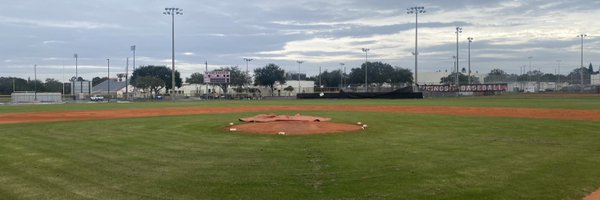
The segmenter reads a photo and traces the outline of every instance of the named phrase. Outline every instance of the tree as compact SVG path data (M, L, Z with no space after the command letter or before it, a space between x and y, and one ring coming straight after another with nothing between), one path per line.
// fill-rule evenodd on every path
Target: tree
M74 77L72 77L68 80L71 82L76 81L74 80L79 81L87 81L81 77L76 77L78 78Z
M504 83L508 82L509 76L506 72L500 69L496 68L493 68L484 78L484 82L487 83Z
M401 83L412 84L413 82L413 73L408 69L398 67L394 67L394 73L392 73L391 78L391 83Z
M322 85L325 87L339 87L339 86L341 82L341 70L336 70L329 72L326 70L319 75L313 78L318 82L320 79Z
M227 69L230 73L230 85L233 86L242 86L247 85L251 83L251 77L245 72L241 71L239 67L238 66L234 66L234 67L225 68L226 71Z
M294 87L293 86L289 86L283 89L285 90L283 91L287 91L289 94L289 96L291 96L291 92L294 91Z
M392 67L390 64L378 62L369 62L364 64L359 68L353 68L350 73L348 77L348 82L352 84L364 84L365 80L365 66L368 70L367 77L369 84L377 84L379 87L385 83L391 84L398 83L413 83L412 73L410 70L397 67Z
M47 92L63 92L63 86L62 82L59 81L51 78L47 78L44 84L44 91Z
M445 77L442 77L440 81L441 84L451 85L456 83L456 72L454 72ZM458 73L459 77L459 84L464 85L468 84L468 76L461 73ZM478 78L474 76L471 76L471 84L479 84L480 82Z
M107 77L101 77L103 78L98 77L94 77L92 80L92 86L95 86L107 80Z
M223 83L215 84L219 87L226 93L228 92L229 85L230 86L238 86L238 88L241 88L242 86L250 84L251 80L250 76L244 72L241 71L239 67L236 66L230 67L221 68L215 71L228 71L230 74L229 81L231 82L227 83Z
M14 92L14 91L25 91L28 90L28 81L24 79L20 78L12 77L0 77L0 94L3 95L9 95ZM14 90L13 92L13 85L14 86Z
M250 76L241 70L238 66L233 66L235 67L228 67L222 68L219 70L225 71L229 71L229 84L219 84L217 85L227 93L228 89L228 86L238 86L238 88L241 88L242 86L250 84L251 80Z
M264 67L255 69L254 71L255 75L255 81L254 85L268 86L271 90L271 95L275 95L273 93L274 89L274 85L277 81L281 84L285 84L284 70L282 69L278 66L274 64L269 64Z
M191 74L189 78L186 78L186 82L190 84L203 84L204 82L203 76L205 76L201 73L196 72L192 74Z
M583 83L586 84L590 84L591 80L590 82L591 74L589 73L589 69L584 67L574 69L572 72L571 71L567 77L568 82L572 84L581 84L581 73L583 73Z
M134 85L134 86L138 87L138 79L142 77L152 77L160 79L164 82L164 88L170 91L172 84L172 70L164 66L156 66L151 65L147 66L143 66L138 68L134 71L130 80L130 84ZM180 73L177 71L175 71L175 81L176 87L181 87L182 83L182 79L180 77ZM158 92L158 90L155 91Z
M140 88L149 89L150 94L154 97L154 94L158 94L158 91L165 87L166 84L165 84L164 80L161 79L156 77L149 76L145 76L143 77L139 77L136 82L136 87Z

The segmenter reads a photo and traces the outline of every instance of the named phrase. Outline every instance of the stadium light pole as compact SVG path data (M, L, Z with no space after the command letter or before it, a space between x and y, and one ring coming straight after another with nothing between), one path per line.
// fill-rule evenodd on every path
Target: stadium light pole
M130 45L130 50L131 50L133 54L133 55L132 59L133 57L132 64L133 68L132 75L134 71L135 73L136 67L136 61L135 63L136 57L136 45L132 45L131 47ZM134 93L134 96L136 91L137 91L135 86L138 85L134 83L133 85L134 87L132 89ZM126 83L127 85L130 83ZM137 79L136 80L137 82Z
M73 82L73 87L72 85L73 90L72 92L75 96L75 82L79 82L78 79L79 79L78 74L78 54L76 53L74 54L75 62L76 73L75 80ZM80 85L80 93L83 93L82 85L80 83L79 87Z
M468 39L468 83L470 86L471 82L471 44L473 40L473 38L471 37L466 38Z
M368 69L368 52L371 50L367 48L362 48L362 51L365 52L365 85L366 91L367 93L369 88L368 85L367 73Z
M78 55L76 52L74 55L75 61L75 65L76 71L75 71L76 73L75 80L79 79L78 78Z
M107 82L108 84L107 93L109 96L108 98L110 99L110 59L106 59L107 63Z
M243 58L246 62L246 74L249 75L249 67L248 69L249 62L253 61L255 59L249 58Z
M556 60L557 64L557 83L560 83L560 66L561 60Z
M126 62L126 71L125 76L126 80L125 84L126 86L125 88L126 100L129 100L129 96L128 87L129 83L128 80L129 61L129 57L127 57Z
M345 64L346 63L339 63L340 67L340 90L342 90L344 84L343 83L343 77L344 75L342 69Z
M530 75L532 64L532 58L534 57L530 56L528 57L529 61L529 71L527 72L528 78L529 83L531 80L531 73Z
M133 69L135 72L136 67L135 63L136 53L136 45L132 45L130 48L133 54L133 59L132 61Z
M459 77L458 72L459 74L459 34L462 33L462 28L460 27L456 27L456 61L456 75L455 73L456 84L457 86L460 85L459 81Z
M415 81L415 85L418 84L418 53L419 55L418 48L418 15L421 13L426 13L426 10L423 8L425 7L412 7L407 9L407 14L415 14L415 49L413 53L415 57Z
M297 93L299 93L301 91L300 76L300 66L303 62L304 64L304 61L299 60L295 62L299 63L298 64L298 75L297 73L298 79L298 89Z
M246 77L250 77L249 74L249 70L248 65L249 67L249 62L253 61L255 59L249 58L243 58L246 62Z
M37 64L34 64L34 101L38 102L37 101Z
M175 48L174 41L175 43L174 34L174 19L175 15L183 15L183 9L177 8L165 8L165 11L162 13L165 15L170 15L172 18L172 85L171 98L173 102L176 99L174 98L175 92L175 55L174 50L175 52Z
M584 80L583 82L584 75L583 77L583 72L584 64L583 66L584 54L584 38L587 37L587 34L581 34L576 37L582 38L581 39L581 65L580 74L580 78L582 89L583 91Z

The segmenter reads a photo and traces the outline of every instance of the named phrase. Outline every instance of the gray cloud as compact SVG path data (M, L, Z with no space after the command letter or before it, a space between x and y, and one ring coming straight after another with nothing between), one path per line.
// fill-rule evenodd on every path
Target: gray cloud
M583 31L591 35L586 40L586 62L600 62L600 42L594 35L600 33L600 23L594 18L600 7L600 2L581 0L500 0L478 1L469 0L455 1L404 1L382 0L369 1L347 0L309 0L287 1L262 0L249 2L240 0L218 1L184 1L134 0L130 1L102 0L92 3L84 1L52 1L31 0L10 2L0 8L0 62L0 76L28 77L34 63L40 66L40 77L61 78L63 64L67 73L73 73L73 53L79 53L83 76L89 79L95 76L104 76L105 59L110 57L114 72L124 69L126 56L131 58L130 45L137 45L138 64L170 64L170 18L161 14L164 7L176 6L184 9L184 15L175 17L177 64L184 76L203 68L204 60L216 66L245 65L241 57L261 58L251 63L251 68L274 62L294 71L295 60L307 60L303 67L311 74L317 73L319 66L337 66L339 62L345 62L347 67L359 66L363 59L360 47L372 48L372 58L412 69L414 37L414 17L406 14L406 8L418 5L426 6L428 12L420 18L420 34L421 70L433 71L443 66L451 66L455 49L454 26L462 26L465 30L462 37L472 36L476 38L473 44L473 63L486 72L494 65L516 73L529 56L534 56L536 65L551 71L557 59L563 60L564 66L577 66L579 62L578 46L579 42L575 35ZM466 54L466 41L461 39L461 60ZM194 55L184 55L189 51Z

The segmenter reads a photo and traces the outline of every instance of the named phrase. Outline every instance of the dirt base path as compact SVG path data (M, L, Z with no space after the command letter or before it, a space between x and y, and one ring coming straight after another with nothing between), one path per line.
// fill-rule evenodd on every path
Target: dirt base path
M14 113L10 113L0 114L0 124L44 122L107 119L166 116L205 114L245 112L297 111L321 111L325 110L338 111L390 112L428 114L456 115L467 116L513 117L520 118L556 119L569 120L587 120L600 121L600 110L581 110L559 109L516 108L492 107L456 107L434 106L240 106L238 107L198 107L176 108L136 109L108 110L82 111L48 112Z
M582 200L600 200L600 189L598 189L598 190L587 196Z

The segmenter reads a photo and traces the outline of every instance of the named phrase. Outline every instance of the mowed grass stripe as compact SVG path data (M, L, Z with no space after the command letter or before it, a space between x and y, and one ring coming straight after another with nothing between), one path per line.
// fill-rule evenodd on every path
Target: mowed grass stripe
M307 136L266 136L224 132L224 125L239 118L240 114L202 115L32 124L22 125L1 125L0 146L0 190L7 199L163 199L304 199L308 198L335 199L345 198L356 199L577 199L600 186L600 171L597 167L600 163L600 148L596 145L600 138L597 131L600 126L593 122L573 121L445 116L387 113L314 111L305 114L332 117L338 122L366 122L370 128L362 133L338 134ZM276 112L284 114L294 114L294 112Z
M0 113L32 112L73 111L82 110L107 110L139 108L165 108L188 107L206 107L225 106L229 107L244 106L279 105L283 106L290 105L396 105L419 106L459 106L482 107L508 107L531 108L541 108L564 109L600 110L600 96L539 96L517 95L507 95L505 96L467 97L416 99L399 99L395 100L381 99L331 99L309 100L236 100L232 101L226 100L194 101L166 102L145 102L123 103L90 103L82 101L86 103L72 104L38 105L0 105Z

